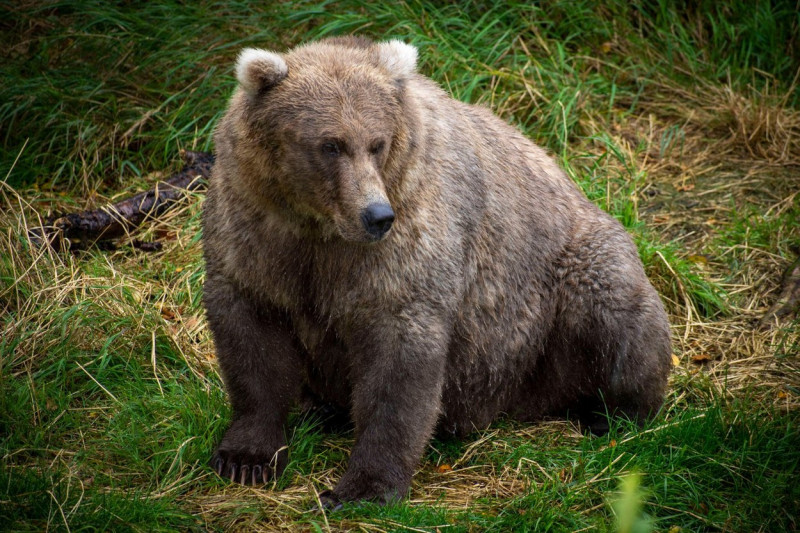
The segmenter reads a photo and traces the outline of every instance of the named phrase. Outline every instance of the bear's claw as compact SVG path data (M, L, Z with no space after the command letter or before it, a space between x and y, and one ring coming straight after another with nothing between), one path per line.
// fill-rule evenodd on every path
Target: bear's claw
M343 508L343 504L336 496L331 490L326 490L319 494L320 507L315 509L316 511L321 512L326 512L337 511Z
M234 482L244 485L261 485L267 483L272 477L273 469L265 466L259 461L252 457L239 457L238 460L227 453L219 451L214 454L211 463L212 469L221 477L229 479Z

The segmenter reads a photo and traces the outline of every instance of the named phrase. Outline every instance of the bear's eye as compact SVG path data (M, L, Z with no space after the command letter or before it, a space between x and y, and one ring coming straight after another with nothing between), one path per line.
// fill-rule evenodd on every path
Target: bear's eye
M328 156L335 157L340 154L340 149L337 143L333 142L327 142L321 145L321 149L323 153Z
M382 140L373 143L369 150L372 155L376 155L380 154L383 150L385 146L385 142Z

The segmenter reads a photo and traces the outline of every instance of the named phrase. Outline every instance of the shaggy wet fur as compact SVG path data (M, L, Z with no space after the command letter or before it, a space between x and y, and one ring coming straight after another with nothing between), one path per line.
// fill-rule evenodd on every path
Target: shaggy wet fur
M654 413L662 403L669 370L669 324L658 296L646 277L634 244L618 222L591 204L545 152L486 109L455 101L415 69L416 50L400 42L375 43L362 39L333 39L305 45L283 55L250 49L241 56L237 71L240 84L216 133L217 159L204 211L204 245L207 269L204 299L222 373L233 408L233 420L211 462L218 473L243 483L261 483L280 473L287 462L285 427L288 412L307 394L349 411L356 432L348 468L325 503L365 499L385 501L405 495L424 448L435 431L462 436L505 414L527 421L571 413L592 425L596 412L613 412L640 419ZM376 233L365 213L377 205L393 214Z

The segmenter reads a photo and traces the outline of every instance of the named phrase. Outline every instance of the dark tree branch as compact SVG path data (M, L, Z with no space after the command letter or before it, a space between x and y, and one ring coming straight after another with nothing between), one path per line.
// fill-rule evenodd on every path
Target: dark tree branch
M781 284L781 291L776 301L770 309L765 313L760 322L760 327L765 328L773 324L778 320L791 315L797 316L800 311L800 256L788 268L785 272Z
M71 248L80 247L116 238L127 234L146 220L156 218L166 212L191 191L204 189L214 161L213 155L204 152L185 151L181 154L186 165L180 172L163 181L158 182L153 189L99 209L50 217L43 227L31 229L30 236L33 241L39 243L47 243L56 248L60 247L62 240L69 240Z

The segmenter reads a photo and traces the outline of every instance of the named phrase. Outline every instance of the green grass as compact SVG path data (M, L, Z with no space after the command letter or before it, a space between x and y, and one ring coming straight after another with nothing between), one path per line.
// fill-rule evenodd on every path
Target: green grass
M0 4L0 308L0 530L39 531L333 530L518 531L625 530L616 510L640 502L631 531L780 531L798 528L800 493L795 478L800 465L800 326L796 318L764 332L753 326L774 297L781 274L800 248L800 204L795 175L800 162L799 17L795 1L678 2L566 1L492 3L397 2L179 3L173 0L136 5L71 1ZM83 209L143 189L177 168L180 148L213 149L211 133L234 87L233 60L244 45L282 49L308 40L354 32L377 38L400 37L420 47L420 69L460 99L488 106L549 150L591 199L620 220L633 235L647 271L671 314L677 363L664 411L643 430L617 423L608 437L586 438L563 420L527 426L505 420L465 440L433 441L416 475L410 499L387 507L365 505L325 516L309 512L317 492L332 487L346 466L352 435L324 433L313 419L294 417L289 468L275 486L262 490L236 488L213 475L206 464L230 417L200 301L203 279L199 224L202 195L137 236L164 242L164 251L147 255L122 239L114 251L91 250L69 254L31 248L25 230L50 213ZM635 473L641 485L626 491L620 481Z

